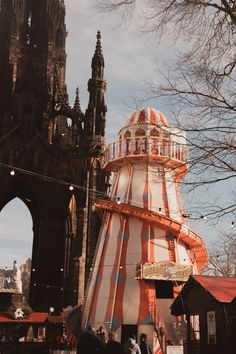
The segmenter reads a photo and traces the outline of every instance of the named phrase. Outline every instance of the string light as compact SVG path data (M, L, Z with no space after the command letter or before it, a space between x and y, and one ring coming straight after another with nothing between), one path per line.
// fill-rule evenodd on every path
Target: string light
M187 218L188 218L192 215L190 214L184 213L183 212L182 217Z
M11 165L0 162L0 166L11 169L11 171L14 170L14 175L16 172L16 171L26 175L29 175L40 179L46 182L48 182L60 184L66 186L71 190L73 190L76 188L81 190L91 192L89 193L94 193L99 197L107 197L107 193L98 191L95 189L88 188L80 185L74 184L73 185L63 180L62 180L44 175L40 174L27 170ZM72 189L69 188L72 187Z
M54 311L54 307L50 307L49 310L50 316Z
M39 283L33 283L34 288L35 287L39 287L49 289L57 289L61 291L71 291L75 293L77 293L77 290L75 289L63 287L59 286L47 285ZM32 284L31 282L30 284Z
M39 174L28 170L22 169L18 167L0 162L0 166L4 167L9 168L11 169L10 173L13 177L17 171L24 174L36 177L42 180L67 186L68 186L69 190L73 191L75 188L78 189L91 193L95 193L97 197L99 197L104 198L102 197L108 198L107 193L98 191L96 189L92 189L79 185L73 184L73 185L68 183L68 182L51 177L44 175ZM207 219L206 215L195 216L195 217L190 213L184 213L183 212L182 217L186 218L197 219ZM111 196L116 200L117 204L121 204L121 202L120 197L115 196ZM158 208L159 212L162 212L162 207ZM235 223L233 221L230 226L233 227Z
M234 227L235 224L234 221L232 221L231 226L232 227Z

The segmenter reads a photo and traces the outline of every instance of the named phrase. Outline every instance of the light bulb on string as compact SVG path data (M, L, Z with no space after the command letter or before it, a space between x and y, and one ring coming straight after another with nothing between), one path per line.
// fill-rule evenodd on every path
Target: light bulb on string
M50 307L49 310L50 316L54 311L54 307Z
M234 227L235 224L234 221L232 221L231 226L232 227Z
M71 184L69 187L69 190L73 191L74 189L74 188Z
M117 204L121 204L120 197L117 197L117 201L116 199Z
M10 172L10 175L13 176L15 175L15 170L13 168Z

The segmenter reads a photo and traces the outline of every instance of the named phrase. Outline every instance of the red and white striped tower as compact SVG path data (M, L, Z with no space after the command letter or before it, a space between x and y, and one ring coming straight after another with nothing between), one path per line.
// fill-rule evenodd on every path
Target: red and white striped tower
M105 147L104 168L115 173L115 178L110 200L96 200L96 207L103 212L104 220L100 235L87 289L83 318L84 327L91 325L96 328L103 326L117 332L119 338L123 341L134 331L138 335L144 332L148 335L149 342L153 347L155 354L164 352L165 338L171 337L174 342L179 340L179 336L175 330L176 321L170 314L170 306L180 287L187 279L191 273L196 274L200 273L207 263L207 254L204 242L201 237L187 227L179 192L179 185L187 170L188 149L186 143L185 132L177 128L169 126L163 115L154 109L147 108L136 111L131 115L126 124L119 132L119 140Z

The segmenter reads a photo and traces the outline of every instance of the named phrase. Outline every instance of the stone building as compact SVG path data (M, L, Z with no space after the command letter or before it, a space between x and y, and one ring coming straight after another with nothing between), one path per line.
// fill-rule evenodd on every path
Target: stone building
M0 210L9 202L18 196L30 210L33 222L33 245L29 295L29 304L35 310L47 310L51 306L58 308L76 304L83 301L85 283L96 243L97 232L101 222L92 210L92 204L97 192L106 193L106 176L100 167L100 154L104 140L106 107L104 99L106 84L104 77L104 60L101 47L101 35L98 31L96 47L91 66L92 70L91 77L88 82L89 102L85 112L81 111L78 88L76 92L74 105L70 107L65 80L66 60L65 44L67 33L65 22L65 6L63 0L1 0L0 15L0 188Z

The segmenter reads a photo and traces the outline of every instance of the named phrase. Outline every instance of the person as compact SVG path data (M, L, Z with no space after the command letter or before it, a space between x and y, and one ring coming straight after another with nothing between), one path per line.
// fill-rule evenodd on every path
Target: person
M123 349L121 344L117 341L116 340L116 336L114 332L109 332L108 335L108 341L105 345L103 354L123 354Z
M89 326L87 331L83 333L80 337L78 341L77 350L77 354L83 354L87 353L92 354L102 354L104 346L101 340L96 334L95 330L91 327Z
M147 335L144 333L143 332L140 336L140 346L141 354L152 354L151 348L148 346L147 341Z
M138 344L136 342L134 338L134 336L132 337L130 337L127 341L124 346L124 350L125 354L141 354L140 348Z
M101 325L97 331L97 336L100 338L104 345L105 345L106 341L106 337L105 332L102 326Z
M168 338L166 342L167 346L172 346L173 344L173 342L171 338Z

